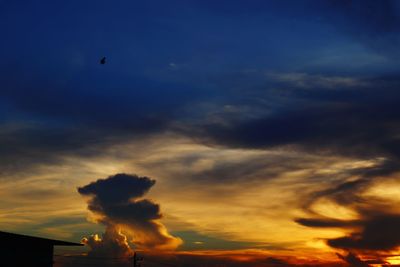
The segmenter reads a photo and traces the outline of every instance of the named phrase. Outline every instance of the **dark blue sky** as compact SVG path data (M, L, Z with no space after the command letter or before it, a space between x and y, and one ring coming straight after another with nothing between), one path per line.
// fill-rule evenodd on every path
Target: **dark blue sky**
M291 79L283 74L304 73L308 75L356 78L373 78L385 75L396 75L398 64L398 45L399 8L395 1L384 1L378 4L374 1L306 1L218 1L120 1L116 3L109 1L70 1L61 3L52 1L2 1L0 23L3 34L0 52L2 119L5 124L18 121L43 124L47 127L82 126L99 127L99 131L147 132L164 130L172 123L195 119L205 124L203 115L211 110L197 110L193 108L200 103L211 103L216 109L225 105L251 106L248 116L257 116L279 109L296 109L312 103L298 102L298 92L290 85L282 86L283 80ZM330 92L305 92L312 98L336 99ZM97 64L102 55L108 58L106 66Z

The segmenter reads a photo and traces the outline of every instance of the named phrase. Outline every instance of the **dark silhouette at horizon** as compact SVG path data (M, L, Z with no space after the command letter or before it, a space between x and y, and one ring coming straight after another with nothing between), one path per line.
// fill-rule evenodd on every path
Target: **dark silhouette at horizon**
M54 246L83 246L83 244L69 242L44 238L22 235L0 231L0 245L2 249L0 250L1 266L4 267L53 267L53 256Z

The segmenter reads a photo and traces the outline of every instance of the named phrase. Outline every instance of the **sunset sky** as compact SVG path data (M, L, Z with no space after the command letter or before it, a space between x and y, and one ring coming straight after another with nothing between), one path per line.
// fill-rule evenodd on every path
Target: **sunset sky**
M85 249L57 248L55 260L57 267L87 266L91 259L114 258L122 260L96 262L97 266L131 267L124 261L135 250L145 257L143 266L209 267L346 266L361 267L400 266L400 47L400 0L145 0L141 1L123 0L67 0L0 0L0 230L10 232L85 243ZM106 57L106 64L100 64L101 57Z

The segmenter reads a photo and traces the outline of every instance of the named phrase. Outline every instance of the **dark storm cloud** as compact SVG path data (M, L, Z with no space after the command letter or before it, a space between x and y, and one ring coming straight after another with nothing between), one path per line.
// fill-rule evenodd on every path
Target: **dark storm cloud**
M143 248L174 248L181 243L181 240L170 235L162 224L157 220L162 218L159 205L147 199L141 199L150 189L155 184L155 180L145 177L140 177L135 175L117 174L104 179L100 179L83 187L78 188L78 191L81 195L89 197L88 204L88 209L96 215L98 221L106 226L106 232L101 242L97 242L95 237L87 239L87 244L95 251L104 250L104 246L111 244L115 244L116 250L120 250L127 251L123 247L130 248L124 240L125 236L118 230L123 229L127 230L129 235L133 235L133 241L136 246Z
M98 205L103 206L117 204L123 204L127 202L132 198L136 199L143 196L155 184L155 180L152 180L146 177L140 177L123 174L118 174L107 179L100 179L83 187L78 188L78 192L83 195L95 196L92 203L94 207Z
M228 121L224 124L206 124L200 129L195 129L200 139L206 140L205 142L234 147L251 148L264 148L290 145L294 145L312 152L328 152L362 157L379 156L399 156L400 143L397 137L400 130L397 126L400 112L397 103L399 96L397 88L399 84L398 80L392 81L388 84L381 83L379 79L368 81L372 88L337 90L317 90L292 92L291 98L299 100L298 105L283 107L267 115L252 119L235 121L235 120Z
M363 250L384 251L388 251L397 248L400 244L400 232L399 228L400 220L400 215L381 214L383 215L377 215L365 218L362 226L362 230L358 232L356 231L348 236L328 240L328 244L333 247L349 250Z
M396 249L400 246L400 232L399 227L400 219L400 215L396 214L388 214L381 211L365 211L360 220L356 221L352 221L328 219L299 219L295 222L308 227L314 227L341 228L352 229L351 233L342 237L330 239L327 240L327 244L334 248L346 251L356 251L374 260L363 261L358 257L352 253L349 252L347 256L337 255L341 258L353 266L371 266L368 264L382 264L386 263L380 259L384 258L386 252L390 252Z

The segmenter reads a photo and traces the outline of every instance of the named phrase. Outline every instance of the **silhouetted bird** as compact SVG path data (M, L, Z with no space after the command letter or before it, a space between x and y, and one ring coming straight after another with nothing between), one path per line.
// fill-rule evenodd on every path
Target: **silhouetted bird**
M100 64L105 64L106 62L106 57L104 57L100 60Z

